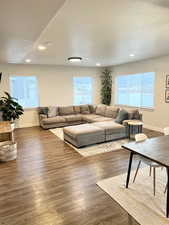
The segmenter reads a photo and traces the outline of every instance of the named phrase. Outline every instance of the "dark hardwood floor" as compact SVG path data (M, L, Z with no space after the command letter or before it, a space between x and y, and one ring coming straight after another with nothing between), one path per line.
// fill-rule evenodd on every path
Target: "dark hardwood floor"
M138 225L138 223L110 197L97 186L96 182L102 179L118 175L122 173L126 172L128 163L128 152L124 150L106 153L86 158L83 157L64 143L49 131L43 130L38 127L31 128L19 129L14 132L18 143L18 160L0 164L0 225ZM150 137L160 135L160 133L144 130Z

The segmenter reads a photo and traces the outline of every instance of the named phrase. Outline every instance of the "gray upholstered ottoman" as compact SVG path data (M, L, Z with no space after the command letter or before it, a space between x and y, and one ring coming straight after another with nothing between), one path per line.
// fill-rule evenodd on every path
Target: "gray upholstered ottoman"
M64 140L67 141L77 147L80 147L93 144L100 143L105 141L105 133L103 129L92 125L93 124L81 124L83 125L78 125L74 126L66 127L63 129L64 135Z
M98 122L92 123L92 125L100 128L104 130L105 134L105 141L115 140L117 139L126 138L127 136L127 131L125 126L117 123L113 121L105 121L101 122Z

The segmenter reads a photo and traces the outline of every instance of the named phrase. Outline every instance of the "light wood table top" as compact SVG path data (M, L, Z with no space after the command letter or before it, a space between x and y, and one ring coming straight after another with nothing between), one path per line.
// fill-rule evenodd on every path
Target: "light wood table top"
M129 120L128 125L138 126L139 125L143 125L143 122L139 121L130 121Z
M1 121L0 124L0 134L9 133L13 132L13 129L10 122L8 121Z

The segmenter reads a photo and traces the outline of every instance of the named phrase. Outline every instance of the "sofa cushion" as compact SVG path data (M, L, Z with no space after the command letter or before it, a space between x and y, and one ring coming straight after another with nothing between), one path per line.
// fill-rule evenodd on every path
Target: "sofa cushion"
M74 110L73 106L61 106L63 107L59 107L59 115L70 115L75 113Z
M82 115L81 114L77 114L75 115L71 115L63 116L66 121L69 122L81 121L82 119Z
M117 116L119 111L119 108L112 106L107 106L105 112L105 116L107 117L114 118L114 120Z
M125 128L124 126L113 121L106 122L102 121L104 122L100 122L92 123L92 125L96 126L105 130L105 134L108 135L110 135L114 133L118 134L119 133L125 133Z
M82 114L82 119L87 122L90 123L92 122L94 118L98 118L99 116L100 115L92 114L85 114L87 115Z
M96 109L96 114L99 115L105 116L106 105L101 104L97 106Z
M123 121L128 119L128 112L126 110L122 109L121 109L118 114L115 120L116 123L122 124Z
M83 114L90 114L89 106L87 105L81 105L80 107L82 115Z
M74 111L77 115L78 114L81 112L80 106L76 105L78 106L72 106L74 107Z
M92 119L91 120L92 123L95 122L110 121L111 121L114 119L107 117L100 116Z
M43 119L43 124L47 124L58 123L65 123L66 121L66 119L62 116L54 116L56 117L47 118Z
M58 111L58 107L54 106L49 106L48 111L48 116L49 118L57 116L59 112Z

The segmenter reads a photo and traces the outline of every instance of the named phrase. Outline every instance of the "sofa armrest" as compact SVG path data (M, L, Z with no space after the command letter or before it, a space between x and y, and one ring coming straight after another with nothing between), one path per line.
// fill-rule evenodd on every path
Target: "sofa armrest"
M39 114L39 119L40 121L48 117L47 116L46 114L45 114Z

